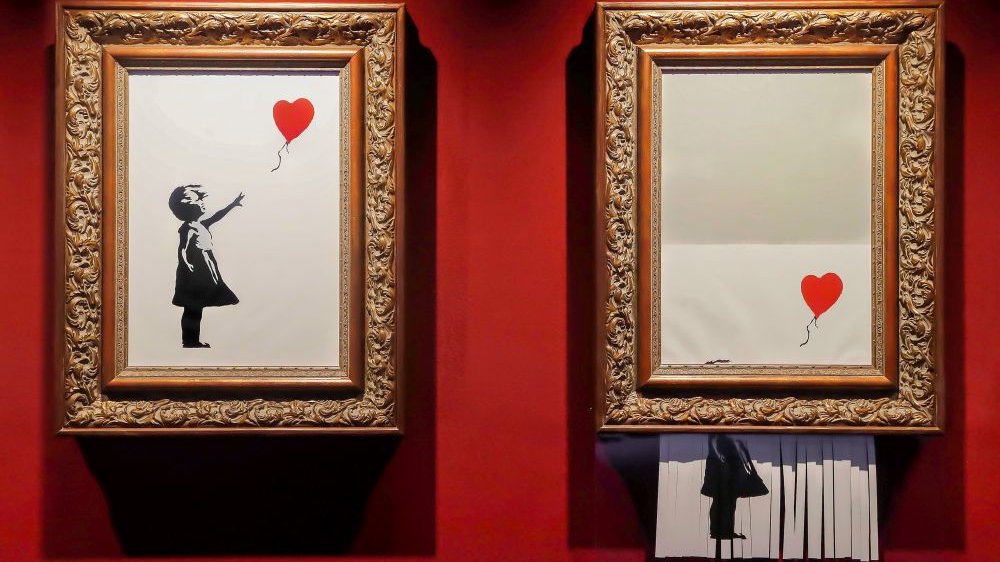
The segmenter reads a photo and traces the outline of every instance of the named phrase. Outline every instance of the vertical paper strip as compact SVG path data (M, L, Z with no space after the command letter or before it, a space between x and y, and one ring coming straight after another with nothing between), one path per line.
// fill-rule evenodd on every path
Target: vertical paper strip
M658 492L656 531L655 537L654 556L658 558L670 556L670 545L674 543L669 535L673 526L672 515L674 504L667 492L670 488L670 481L669 474L673 465L669 455L669 449L671 441L666 435L659 440L659 455L657 488Z
M798 522L799 516L796 508L799 500L796 479L797 435L780 435L782 466L782 491L784 511L782 551L785 558L794 559L802 558L803 551L803 539Z
M702 523L703 531L700 536L702 542L699 548L695 553L696 556L700 556L712 558L715 556L715 543L717 542L709 537L710 512L713 500L706 495L700 494L699 515L699 519ZM707 437L703 441L703 458L707 458L709 451L709 441ZM702 465L702 471L706 470L704 461Z
M820 437L823 454L823 480L824 484L823 507L823 543L824 547L823 557L828 558L835 558L835 530L834 475L834 461L833 438L828 436Z
M748 558L770 558L771 508L771 497L773 493L767 495L750 498L749 502L750 530L750 546ZM771 492L774 488L771 479L771 472L777 461L777 452L773 445L773 439L769 436L748 435L744 440L754 460L755 465L760 476Z
M806 495L806 448L807 436L795 437L795 467L794 518L793 525L794 533L792 538L794 542L788 548L786 558L803 558L805 550Z
M851 558L852 534L851 508L852 498L850 448L843 436L837 436L833 438L834 462L834 504L835 536L834 553L837 558Z
M678 508L676 525L678 524L680 549L683 553L698 552L708 537L708 521L696 515L701 511L701 496L700 491L703 481L706 449L704 435L681 435L671 449L671 453L678 466L677 491L677 502Z
M864 443L854 439L849 439L848 443L850 451L852 497L851 506L852 532L851 558L864 562L869 562L869 540L868 533L869 529L868 514L868 483L862 471L864 465L866 469L867 459Z
M879 560L878 521L877 471L876 468L876 458L874 440L870 435L865 439L866 449L869 495L869 518L870 548L871 560Z
M806 509L807 527L806 531L807 543L807 554L810 559L822 559L823 519L823 500L825 491L823 487L823 467L822 463L823 451L821 438L804 439L806 450Z
M769 485L770 509L770 542L769 547L771 559L780 559L780 541L782 529L781 515L782 481L781 442L779 436L768 436L773 452L773 463L771 473L771 481Z

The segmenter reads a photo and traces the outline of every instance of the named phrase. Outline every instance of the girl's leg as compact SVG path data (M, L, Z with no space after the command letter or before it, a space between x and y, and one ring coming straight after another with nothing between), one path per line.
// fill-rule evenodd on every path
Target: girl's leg
M710 525L710 537L715 538L720 538L723 534L723 525L721 520L722 518L720 512L720 500L717 498L713 498L711 504L709 513Z
M188 346L196 345L200 343L200 325L203 309L200 307L185 307L181 318L182 340L183 345Z
M737 497L727 497L725 503L721 505L719 510L723 512L722 523L723 528L722 531L729 539L736 537L735 528L735 513L737 505Z

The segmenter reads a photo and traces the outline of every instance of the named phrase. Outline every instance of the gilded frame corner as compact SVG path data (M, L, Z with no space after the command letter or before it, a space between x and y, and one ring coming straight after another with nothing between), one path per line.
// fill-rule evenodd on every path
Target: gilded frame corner
M56 191L57 287L63 288L57 304L56 366L60 395L57 425L60 434L261 431L273 432L304 431L363 433L396 433L400 431L398 371L402 256L402 192L403 8L400 4L288 6L275 5L157 4L154 11L143 5L83 0L57 4L56 87ZM125 46L166 47L194 46L250 51L269 48L350 48L364 55L344 77L364 82L346 103L363 109L349 133L344 126L342 145L354 137L360 140L358 156L344 168L342 181L357 186L346 197L359 197L361 241L340 235L340 244L359 248L353 266L341 272L360 283L363 347L359 356L363 374L351 393L297 395L295 399L269 395L267 385L231 386L241 394L215 397L181 398L169 393L137 393L140 397L108 395L101 363L117 361L105 351L107 320L120 306L115 275L118 266L105 242L122 231L104 220L115 197L107 198L106 174L120 174L122 167L105 159L114 155L122 133L106 138L106 118L113 117L120 100L103 100L104 85L122 70L104 51Z
M943 154L943 11L940 2L898 0L887 5L863 0L848 0L838 3L806 0L765 4L735 3L730 5L598 3L597 13L597 117L604 131L598 135L597 220L597 325L596 368L598 383L597 426L603 431L808 431L936 433L942 431L942 346L940 282L935 272L941 267L941 218ZM763 377L754 385L738 384L736 371L711 384L699 384L696 378L673 387L650 388L644 384L651 374L640 373L642 329L649 331L655 322L640 315L642 269L651 267L640 259L640 184L658 167L641 138L641 127L656 119L640 89L648 85L639 68L650 49L691 50L720 47L744 48L760 52L808 46L895 47L889 61L897 66L894 73L876 73L875 81L897 75L897 83L885 90L896 94L890 102L898 113L895 144L887 152L896 162L894 169L882 171L895 183L897 213L887 215L886 224L896 232L895 272L886 271L887 286L896 286L897 315L886 338L897 343L888 358L897 362L892 388L863 388L832 384L818 391L802 384L773 386Z

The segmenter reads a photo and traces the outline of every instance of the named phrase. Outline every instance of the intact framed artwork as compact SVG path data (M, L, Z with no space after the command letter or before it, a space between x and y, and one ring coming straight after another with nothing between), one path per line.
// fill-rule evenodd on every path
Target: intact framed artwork
M398 432L402 214L402 5L313 6L107 3L81 1L57 6L57 214L59 310L57 359L62 395L59 426L64 433L260 430Z
M604 129L598 136L597 233L599 426L605 430L803 430L936 432L941 429L941 246L943 66L942 5L918 0L878 3L863 1L712 5L599 3L597 14L597 116Z

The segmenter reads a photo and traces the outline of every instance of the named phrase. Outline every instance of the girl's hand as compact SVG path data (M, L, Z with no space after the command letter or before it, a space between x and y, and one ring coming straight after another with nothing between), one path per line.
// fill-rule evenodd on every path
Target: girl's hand
M233 206L242 206L242 202L245 196L245 192L241 192L236 198L233 202Z
M189 262L185 262L185 264L190 273L194 271L194 266L193 264Z

